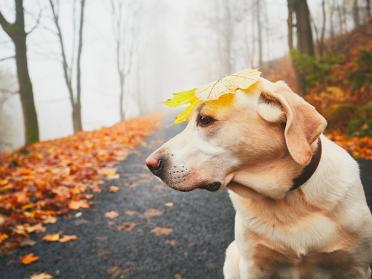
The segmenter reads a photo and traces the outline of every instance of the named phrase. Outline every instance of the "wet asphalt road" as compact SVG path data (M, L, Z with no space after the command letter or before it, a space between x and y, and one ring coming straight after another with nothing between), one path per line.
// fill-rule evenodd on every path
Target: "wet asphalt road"
M64 244L39 241L32 247L0 256L0 279L22 279L39 272L46 272L57 278L75 279L80 278L98 279L105 278L158 279L195 279L222 278L222 267L224 259L224 251L233 238L233 228L234 212L226 191L214 193L198 190L188 193L177 192L166 187L150 174L143 164L145 157L155 148L182 129L181 125L161 128L147 140L143 146L131 154L119 167L120 179L108 181L103 188L103 191L94 198L92 207L81 211L81 217L74 212L57 223L48 226L48 231L44 234L62 231L66 234L77 234L78 240ZM372 161L360 160L362 176L370 206L372 205ZM33 252L41 257L39 261L28 266L21 265L18 260L19 256L29 253ZM105 218L105 212L116 210L120 215L114 219ZM110 185L116 185L121 189L114 194L108 191Z

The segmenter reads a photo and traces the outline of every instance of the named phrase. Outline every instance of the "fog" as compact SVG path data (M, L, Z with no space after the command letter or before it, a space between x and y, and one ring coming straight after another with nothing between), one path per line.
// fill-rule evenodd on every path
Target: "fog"
M221 0L156 0L138 0L138 10L133 20L135 27L134 42L134 68L129 77L125 88L128 97L125 104L128 117L165 109L161 102L174 92L189 89L213 80L226 73L226 69L221 61L223 60L221 50L217 47L221 36L226 36L224 32L226 11L216 9L217 4L221 5ZM118 100L119 92L114 47L112 19L109 1L103 0L87 0L86 12L82 61L82 105L84 131L114 124L119 121L119 111ZM33 84L41 137L43 141L72 134L71 109L60 63L59 47L56 36L50 31L55 29L50 19L51 15L47 0L25 0L27 30L34 25L40 9L42 13L40 24L27 38L30 73ZM228 30L231 44L231 71L249 67L257 67L257 60L252 53L249 43L256 39L252 33L251 23L252 19L244 16L250 8L250 1L240 1L233 2L232 15L236 23L232 29ZM282 0L266 1L264 60L269 60L282 56L288 51L286 38L287 34L286 20L287 16L286 1ZM20 104L17 95L12 95L0 104L0 149L13 149L23 144L23 128ZM61 23L67 47L72 43L71 33L73 21L71 9L72 0L62 0L61 5ZM16 85L14 60L9 59L0 62L0 70L6 81L0 82L0 89L15 89ZM6 34L0 29L0 58L13 55L13 46ZM12 1L2 0L0 9L8 20L14 19ZM310 1L311 9L317 13L319 1Z

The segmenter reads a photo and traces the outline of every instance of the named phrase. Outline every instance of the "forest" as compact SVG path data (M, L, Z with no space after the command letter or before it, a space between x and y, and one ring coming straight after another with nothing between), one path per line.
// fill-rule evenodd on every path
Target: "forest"
M39 255L30 249L38 243L57 243L62 245L80 240L79 232L68 232L65 226L56 230L51 227L67 216L78 219L95 204L96 195L115 195L122 198L129 191L136 191L141 181L153 181L149 176L138 171L137 183L132 180L130 171L137 173L138 161L130 161L129 174L121 164L141 147L146 148L145 138L157 131L168 112L162 102L173 93L193 88L245 68L259 69L264 77L271 80L284 80L296 92L317 108L328 121L326 135L344 148L355 158L372 161L372 9L370 0L207 0L203 1L145 0L3 0L0 5L0 247L1 253L16 253L18 263L28 266L48 258L44 248ZM170 211L177 202L164 200L162 209L151 207L144 210L126 208L121 214L117 208L104 207L104 220L111 230L129 233L140 227L145 231L150 226L150 234L159 238L166 237L163 242L169 247L177 246L172 227L158 224L154 228L152 220ZM102 272L110 278L122 278L135 272L130 264L118 267L118 263L113 263ZM22 278L36 272L41 272L36 264L34 269L9 271ZM35 273L33 278L53 278L51 274L40 277ZM175 279L182 279L180 273L172 271ZM130 218L119 224L113 223L123 217ZM163 191L158 181L154 191ZM208 268L214 269L212 262Z

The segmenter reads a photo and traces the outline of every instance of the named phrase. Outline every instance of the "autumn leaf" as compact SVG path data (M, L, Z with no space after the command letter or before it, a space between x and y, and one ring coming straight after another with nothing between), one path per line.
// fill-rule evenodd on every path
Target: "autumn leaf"
M115 186L110 186L109 188L109 192L114 193L118 192L119 191L119 187Z
M132 222L123 222L123 223L116 225L116 229L119 231L121 231L128 232L133 230L136 226L136 224Z
M201 87L196 90L195 95L198 99L203 101L216 100L220 98L223 95L231 93L235 93L237 89L247 89L256 83L259 79L261 73L257 70L253 69L246 69L241 71L227 76L223 78L216 81L210 83L205 86Z
M109 211L105 213L105 217L112 219L117 218L119 215L120 214L116 211Z
M39 273L31 275L32 276L28 279L53 279L53 276L47 273Z
M7 239L10 237L6 234L4 233L2 233L0 232L0 243L1 243Z
M60 243L64 243L72 241L77 240L77 236L75 235L63 235L59 240Z
M69 208L73 210L76 210L82 208L89 208L90 206L88 201L84 200L80 200L76 201L74 200L69 202Z
M192 103L195 98L195 96L196 88L190 90L176 93L173 94L172 98L167 100L163 102L164 104L170 107L177 107L183 105Z
M21 257L20 258L20 262L25 265L28 265L33 263L39 260L39 257L37 256L33 253L30 253L25 255Z
M132 210L126 210L124 213L129 216L133 216L137 214L140 214L136 211Z
M93 131L76 133L70 136L54 140L44 141L33 144L9 153L0 153L0 221L1 230L0 237L0 250L7 251L24 244L29 244L29 233L40 233L44 230L42 224L56 223L58 217L66 214L71 210L77 210L90 207L89 199L93 198L93 194L101 191L103 183L106 179L120 178L117 172L117 163L126 157L129 151L142 143L145 137L157 127L161 115L149 115L143 117L127 120L112 126Z
M156 227L150 231L157 236L166 235L172 234L173 230L172 228L162 227Z
M53 233L55 234L51 234L45 235L42 239L45 241L52 242L56 242L60 240L60 234L58 233Z
M171 245L171 246L175 246L177 243L177 241L173 239L169 240L166 240L165 243Z
M174 203L173 205L173 202L166 202L164 205L167 207L173 207Z
M39 223L40 224L37 224L33 226L29 226L25 228L28 233L37 232L39 233L47 231L46 230L46 229L43 225Z
M162 215L164 213L160 210L151 208L149 209L148 209L143 213L143 217L147 218L151 218L153 217Z

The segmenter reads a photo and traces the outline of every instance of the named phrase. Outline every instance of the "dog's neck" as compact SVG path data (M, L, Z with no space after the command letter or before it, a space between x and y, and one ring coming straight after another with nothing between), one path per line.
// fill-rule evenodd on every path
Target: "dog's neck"
M230 190L239 196L251 199L252 195L270 198L275 200L279 200L289 195L293 195L300 191L306 196L311 203L325 209L330 210L334 207L351 186L358 182L353 174L359 172L357 163L347 152L325 137L321 135L322 145L322 154L318 166L312 176L296 191L289 191L294 178L298 177L304 169L295 164L289 158L277 159L281 162L274 162L266 167L259 167L246 170L234 178L233 182L227 186ZM317 145L313 145L314 152Z
M298 188L309 180L316 170L320 161L321 153L322 152L320 140L312 145L312 147L314 154L310 163L305 167L303 167L294 162L294 161L289 154L285 156L274 159L268 162L262 162L245 168L234 175L233 183L228 184L228 188L234 191L238 191L241 196L245 190L254 191L267 197L275 199L281 199L290 191L296 190Z

